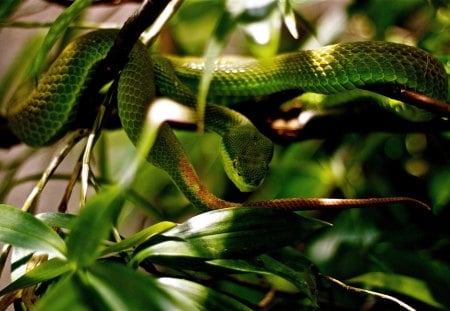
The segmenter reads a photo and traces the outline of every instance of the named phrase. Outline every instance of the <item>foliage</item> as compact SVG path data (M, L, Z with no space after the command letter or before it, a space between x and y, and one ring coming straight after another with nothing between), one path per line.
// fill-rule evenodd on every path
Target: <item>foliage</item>
M11 271L13 280L1 290L2 306L15 299L15 308L28 308L37 301L36 310L145 310L198 310L301 309L385 310L398 307L390 301L338 285L328 275L354 285L392 295L421 310L449 309L450 265L450 238L448 226L450 194L449 176L450 172L449 131L445 131L385 133L380 132L331 134L324 138L277 146L270 174L260 189L247 196L239 193L227 179L211 145L217 145L217 137L207 134L177 132L201 178L212 192L232 201L257 200L291 197L364 197L411 196L431 204L431 213L404 206L352 210L297 213L260 208L239 207L200 213L184 199L164 173L140 162L138 154L121 131L105 131L99 139L95 152L95 175L100 188L79 212L76 208L74 214L57 212L58 202L54 202L43 212L33 214L24 212L9 204L0 205L0 241L13 246ZM450 10L444 1L355 1L348 5L331 2L329 6L320 1L262 1L258 6L249 1L186 1L166 27L153 49L181 54L201 54L206 50L207 59L213 60L229 46L240 46L237 53L268 57L279 52L308 47L315 41L323 44L360 39L399 41L410 43L430 51L444 62L450 72L449 42ZM18 53L18 61L3 65L9 68L0 82L0 97L6 102L20 78L38 72L43 58L36 56L34 66L31 61L37 52L25 43L23 52ZM19 173L32 156L24 150L24 156L0 161L0 196L4 202L23 183L40 179L34 175L22 177ZM68 24L81 24L80 13L91 1L76 1L77 5L66 10L52 27L52 38L44 40L40 54L45 56ZM19 5L20 1L6 1L0 5L0 19L13 23L15 16L10 15ZM294 21L298 22L299 39L292 38ZM59 172L53 176L68 182L71 176ZM207 74L203 81L206 93L209 79ZM124 172L135 167L131 175Z

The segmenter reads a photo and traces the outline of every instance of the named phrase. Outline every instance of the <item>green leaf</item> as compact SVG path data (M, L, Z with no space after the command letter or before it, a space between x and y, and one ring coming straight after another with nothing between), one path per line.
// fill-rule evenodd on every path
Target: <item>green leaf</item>
M97 259L100 254L102 240L106 239L118 215L123 204L124 198L121 188L117 186L111 186L103 189L88 201L85 208L81 210L79 215L74 222L70 233L67 240L67 258L79 267L85 267L91 264Z
M77 18L85 8L91 4L93 0L75 0L71 5L71 6L64 10L52 24L46 36L39 52L35 57L32 65L31 72L34 75L39 76L42 70L45 59L56 42L62 35L67 29L71 22Z
M105 306L104 310L180 310L184 309L186 305L184 302L176 301L162 289L153 277L145 275L139 272L119 264L107 262L102 262L94 265L86 274L86 284L101 297L102 302Z
M201 132L204 127L204 115L206 107L208 93L210 84L212 80L214 71L214 63L223 51L228 38L236 27L237 21L235 17L229 11L223 11L222 15L216 25L216 28L211 39L208 43L205 54L205 59L204 70L199 83L197 112L198 120L198 127Z
M165 231L177 225L173 222L163 221L147 228L123 240L104 249L101 253L102 256L109 254L118 252L123 251L141 244L157 234Z
M4 72L0 80L0 108L5 111L10 102L14 102L18 100L26 98L26 97L35 86L34 81L30 80L23 82L28 78L26 69L31 63L33 59L29 55L35 55L38 51L43 38L41 34L31 36L22 46L20 50L15 53L14 58L9 63L4 65Z
M133 258L131 264L137 264L147 257L158 258L175 256L208 259L248 257L281 247L302 239L317 229L325 225L321 222L305 218L293 213L265 208L254 208L239 207L212 211L194 217L161 235L166 240L156 244L151 240L148 242L153 244L137 253Z
M47 212L49 213L44 213L38 214L35 216L49 226L54 227L60 228L64 228L68 229L76 218L76 215L71 214L61 213Z
M348 282L361 283L367 286L372 286L396 292L416 299L434 307L444 309L442 305L434 299L432 294L429 289L427 284L423 281L412 277L395 274L389 274L381 272L371 272L349 279Z
M16 9L19 6L22 1L20 0L3 0L0 6L0 22L4 22Z
M430 177L430 181L429 186L430 197L433 203L433 211L437 214L443 212L450 201L450 180L448 177L450 173L450 167L438 167L433 173Z
M168 293L182 304L189 306L189 310L215 310L219 311L238 310L251 310L248 307L234 299L209 288L194 282L182 279L172 278L161 278L157 280L161 287L166 289Z
M199 284L185 280L173 278L165 278L157 279L126 267L116 263L102 262L96 264L90 268L85 277L86 283L92 290L96 292L103 302L106 310L186 310L188 305L188 310L249 310L247 307L231 298Z
M72 268L70 264L65 260L54 258L42 263L35 268L8 285L0 291L0 296L16 290L24 288L53 279L65 273L70 271Z
M37 251L41 251L59 254L57 255L65 256L66 252L66 247L63 240L48 226L34 216L12 206L1 204L0 207L0 241L15 246Z
M103 304L101 304L101 300L99 296L88 287L84 283L75 273L62 279L53 285L39 301L33 310L38 311L59 311L64 310L79 311L107 310Z
M208 261L208 263L213 265L248 273L268 274L277 276L289 281L310 298L313 303L317 305L317 298L315 295L315 284L310 283L310 277L307 273L299 272L280 261L268 255L263 254L256 257L249 259L229 260L231 259L221 259Z

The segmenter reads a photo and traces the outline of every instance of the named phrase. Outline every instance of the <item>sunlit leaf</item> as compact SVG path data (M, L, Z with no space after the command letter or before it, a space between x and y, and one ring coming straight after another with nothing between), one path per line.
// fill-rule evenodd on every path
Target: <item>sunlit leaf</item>
M297 30L297 23L294 11L291 5L290 1L282 0L284 1L278 1L278 5L283 17L284 23L286 27L290 33L293 38L297 39L299 38L299 34Z
M129 248L134 247L144 242L149 239L155 235L167 230L175 226L176 224L168 221L164 221L156 224L145 229L123 240L104 249L101 253L104 255L113 253L129 249Z
M34 216L28 213L26 213L12 206L1 204L0 207L0 240L4 243L32 250L38 250L46 252L56 253L65 257L66 251L66 247L63 240L48 226Z
M150 246L139 251L132 260L133 265L148 257L165 257L169 256L194 257L206 259L221 258L235 258L241 256L250 256L281 247L299 240L310 234L315 230L324 226L324 223L301 217L293 213L265 208L246 208L240 207L212 211L196 216L168 231L162 234L161 238L170 239ZM149 244L153 243L150 239Z
M166 290L176 300L181 304L188 305L190 310L221 310L225 311L232 310L252 310L238 301L231 298L212 289L197 283L183 279L169 278L161 278L157 280L159 285Z

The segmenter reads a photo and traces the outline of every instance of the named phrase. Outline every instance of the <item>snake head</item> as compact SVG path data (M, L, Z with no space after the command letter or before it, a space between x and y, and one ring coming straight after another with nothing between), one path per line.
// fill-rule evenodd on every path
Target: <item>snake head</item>
M252 126L245 125L234 127L226 132L222 138L221 152L224 164L225 171L227 175L240 191L245 192L250 192L256 189L263 181L268 171L270 162L273 154L273 142L260 133L257 129Z

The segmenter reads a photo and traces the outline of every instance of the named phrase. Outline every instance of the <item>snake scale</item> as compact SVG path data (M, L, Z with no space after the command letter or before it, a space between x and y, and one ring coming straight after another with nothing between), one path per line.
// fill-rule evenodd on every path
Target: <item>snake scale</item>
M380 42L355 42L329 46L314 50L294 52L277 56L271 60L239 59L225 60L216 64L211 84L209 102L218 99L228 102L265 95L284 90L293 89L329 94L360 88L383 85L405 88L443 101L447 99L448 87L447 76L441 63L429 54L419 49L399 44ZM79 102L98 63L105 57L112 45L117 34L115 30L102 30L89 33L76 39L68 45L40 80L36 88L27 99L10 105L8 116L10 127L22 142L35 147L51 144L70 130L79 110ZM196 103L196 88L204 67L201 60L150 56L142 43L137 43L129 56L129 60L120 74L117 93L119 115L124 129L133 143L137 142L148 105L158 95L168 96L184 104L194 107ZM180 189L193 204L201 208L220 208L239 205L268 207L299 210L306 209L376 205L399 202L408 202L424 206L421 202L405 197L362 199L283 199L260 202L236 203L221 200L209 192L202 184L169 126L164 124L154 145L148 156L150 162L168 173ZM273 150L272 142L256 130L248 119L227 107L212 104L207 106L205 114L205 127L221 135L225 170L236 185L243 191L250 191L259 186L267 171Z

